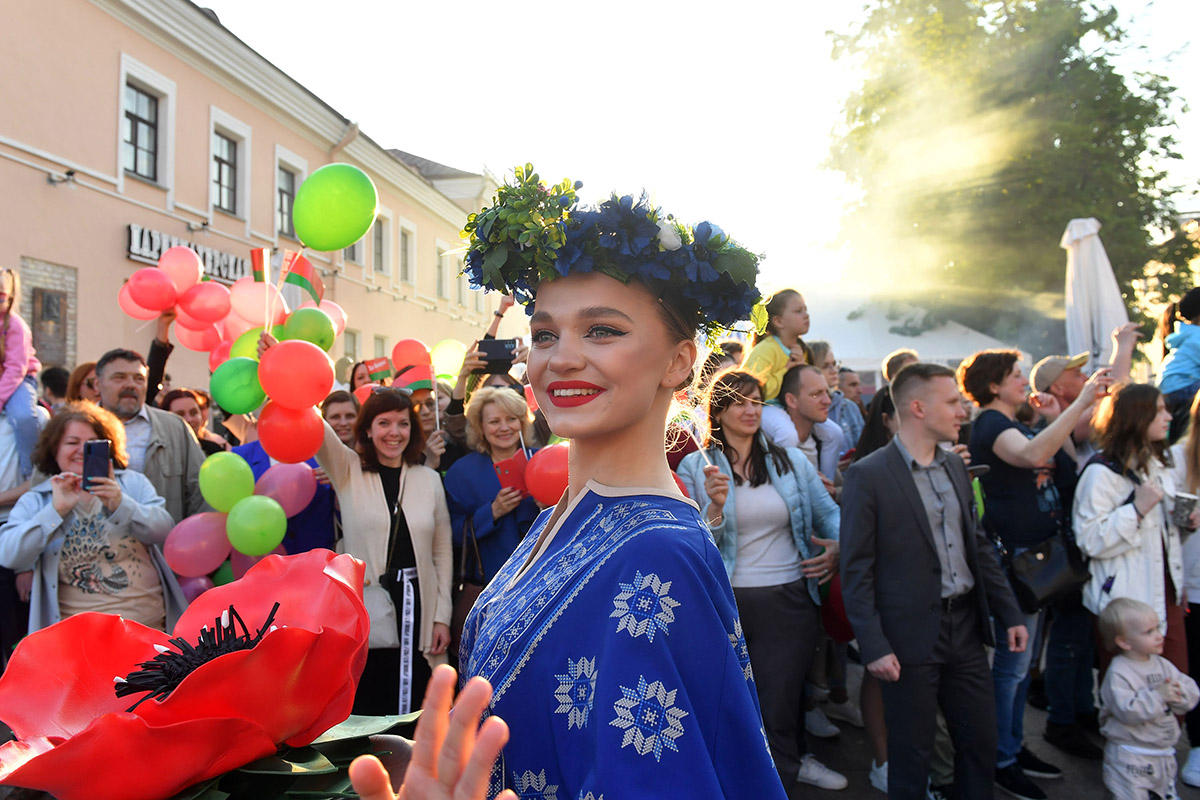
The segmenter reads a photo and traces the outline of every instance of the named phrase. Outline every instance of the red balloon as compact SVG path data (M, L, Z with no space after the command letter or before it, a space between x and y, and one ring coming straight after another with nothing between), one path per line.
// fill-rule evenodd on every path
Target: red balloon
M211 350L209 357L209 366L210 372L215 372L217 368L231 357L230 351L234 340L224 339L216 347Z
M539 405L531 385L526 385L524 388L524 395L530 412L536 413L539 409Z
M185 518L170 531L164 544L163 550L167 563L174 572L185 577L196 577L213 572L228 558L231 548L225 528L227 514L215 512L202 512Z
M221 324L223 331L223 338L234 341L241 335L257 326L253 323L245 320L239 316L236 312L231 310L229 314L225 317Z
M382 384L373 381L372 383L364 384L355 389L353 393L355 397L359 400L360 405L366 402L375 388L380 387Z
M331 392L335 379L333 363L325 352L315 344L302 340L287 340L278 343L264 352L258 367L258 376L263 389L272 400L283 406L296 409L310 408L323 400Z
M198 254L189 247L178 245L170 248L163 252L158 261L158 268L169 276L178 293L182 294L200 282L203 275L203 266Z
M428 349L421 341L414 339L406 339L398 341L392 352L392 360L395 371L401 371L405 366L420 365L432 366L432 359Z
M278 461L286 463L299 463L313 457L321 446L324 436L324 422L317 408L291 409L271 400L260 411L257 430L260 442L267 454Z
M324 312L333 320L335 327L335 333L338 337L344 332L348 319L347 314L341 306L332 300L322 299L320 303L318 304L310 300L302 304L299 308L305 308L309 307L318 308Z
M542 448L529 460L525 473L525 481L530 494L542 505L549 506L557 503L568 487L568 460L569 448L566 443L559 443Z
M163 311L173 306L177 299L177 291L170 277L164 272L156 268L146 267L138 270L131 275L128 281L131 299L139 306L148 310Z
M228 315L231 309L230 290L222 284L210 280L196 284L181 294L178 301L179 309L195 319L211 324L220 322Z
M194 331L202 331L212 326L213 323L197 319L186 312L178 303L175 308L176 317L175 320L177 327L187 328Z
M137 304L130 295L130 283L125 283L121 288L118 295L118 303L120 307L126 314L135 319L147 321L158 317L160 312L144 308Z
M672 470L672 476L681 493L686 497L690 498L690 495L680 477Z
M194 331L184 327L176 327L175 334L181 345L188 349L199 352L209 352L221 344L222 340L219 329L214 325L209 325L207 329L202 331Z

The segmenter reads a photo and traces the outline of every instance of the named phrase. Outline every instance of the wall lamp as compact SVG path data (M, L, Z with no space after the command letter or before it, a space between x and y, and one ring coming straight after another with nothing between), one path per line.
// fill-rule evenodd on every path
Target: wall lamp
M207 232L210 223L206 220L200 223L186 222L187 231L192 232L202 231Z
M53 173L47 173L47 181L51 186L56 186L62 183L69 183L75 184L75 170L69 169L62 175L57 175Z

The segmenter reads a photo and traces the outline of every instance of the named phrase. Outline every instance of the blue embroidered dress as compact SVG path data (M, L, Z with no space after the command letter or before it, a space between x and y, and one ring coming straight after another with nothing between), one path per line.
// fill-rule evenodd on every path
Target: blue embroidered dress
M512 736L493 769L489 798L510 787L524 800L622 800L633 797L786 797L766 746L747 650L725 567L694 503L653 490L609 488L592 481L566 510L529 564L553 510L543 511L521 544L483 592L466 622L462 643L462 677L483 676L495 689L488 713L504 718Z

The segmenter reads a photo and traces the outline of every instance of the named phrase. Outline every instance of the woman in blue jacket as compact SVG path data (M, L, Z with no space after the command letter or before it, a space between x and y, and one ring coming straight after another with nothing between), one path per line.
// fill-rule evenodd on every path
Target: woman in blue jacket
M756 378L746 372L730 371L719 375L708 392L708 409L711 431L705 451L686 455L678 470L690 496L697 500L722 555L737 603L771 752L781 776L797 775L796 780L827 789L843 789L847 784L845 777L825 767L805 750L802 698L804 683L820 636L819 585L831 580L837 567L840 512L807 457L798 448L779 449L761 433L762 389Z
M171 630L187 603L159 547L175 524L162 499L144 475L127 469L124 426L116 417L93 403L68 404L54 416L42 432L33 452L33 465L49 478L31 488L14 506L0 534L0 565L19 571L34 570L29 627L31 633L69 616L87 611L113 613L160 630ZM106 439L110 442L110 477L93 478L91 488L82 487L83 453L87 440Z
M502 488L495 465L516 455L522 448L522 438L530 434L532 418L523 395L509 388L485 387L474 392L466 409L468 445L474 450L457 460L446 474L444 480L455 546L465 548L466 580L485 586L513 552L540 513L536 501L514 488ZM479 562L475 558L472 535L478 546Z

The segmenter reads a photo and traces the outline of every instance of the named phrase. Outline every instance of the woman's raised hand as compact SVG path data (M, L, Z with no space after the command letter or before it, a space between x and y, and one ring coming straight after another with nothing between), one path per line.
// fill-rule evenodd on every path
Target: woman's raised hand
M497 717L490 717L480 726L478 722L491 699L491 686L481 678L472 679L460 694L452 716L450 712L456 680L455 670L443 664L435 669L429 683L422 714L417 726L411 759L399 795L393 795L389 775L375 756L361 756L350 765L350 776L354 789L363 800L481 800L486 796L492 766L508 737L507 725ZM506 790L496 800L517 800L516 794Z
M81 477L73 473L60 473L51 477L52 504L55 510L60 516L64 517L73 510L85 494L81 487Z
M728 498L729 488L729 476L722 473L715 464L704 467L705 480L704 487L711 504L710 517L722 512Z

